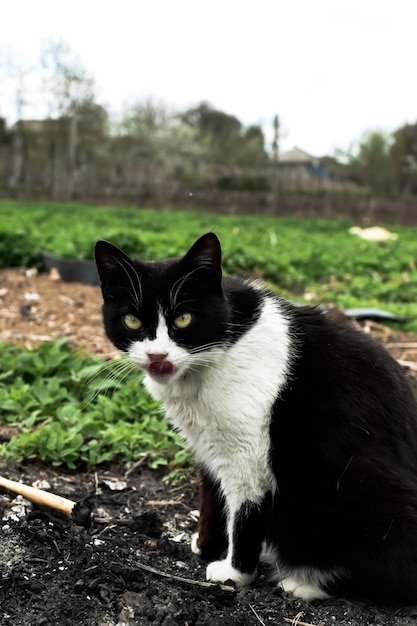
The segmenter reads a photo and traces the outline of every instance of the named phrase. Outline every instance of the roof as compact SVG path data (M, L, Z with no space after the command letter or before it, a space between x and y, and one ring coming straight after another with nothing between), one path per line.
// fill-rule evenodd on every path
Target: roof
M297 147L290 150L279 155L279 162L286 163L310 163L318 161L317 157L311 155Z

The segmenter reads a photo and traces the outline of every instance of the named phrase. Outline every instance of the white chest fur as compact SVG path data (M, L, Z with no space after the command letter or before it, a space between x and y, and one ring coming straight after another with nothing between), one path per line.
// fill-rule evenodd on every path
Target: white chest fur
M247 499L254 501L260 500L268 489L273 488L273 480L269 465L269 428L271 407L287 380L290 358L288 323L274 298L265 298L258 321L236 343L216 355L215 362L207 359L207 366L198 368L183 378L164 385L148 378L144 381L152 395L163 402L168 417L190 445L198 462L216 478L220 480L222 488L228 502L234 501L234 508Z

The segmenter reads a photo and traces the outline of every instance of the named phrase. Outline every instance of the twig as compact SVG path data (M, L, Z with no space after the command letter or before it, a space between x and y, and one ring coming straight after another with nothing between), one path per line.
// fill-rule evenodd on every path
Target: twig
M299 620L299 617L302 616L302 612L300 615L300 613L295 616L295 618L288 618L284 617L283 620L289 623L293 626L314 626L313 624L304 622Z
M263 621L255 609L252 605L249 605L250 610L251 609L255 616L258 620L262 626L266 626L265 622Z
M107 517L96 517L95 515L94 519L94 523L99 525L112 526L130 526L131 524L131 520L127 519Z
M417 349L417 342L388 342L384 345L388 348L396 348L413 349Z
M130 476L145 463L147 462L150 457L150 454L151 453L147 452L142 454L140 459L135 463L125 472L124 477L125 479L129 477Z
M76 502L55 494L14 481L0 476L0 486L11 491L19 494L25 497L31 501L41 505L56 509L64 513L71 518Z
M147 571L158 576L167 578L188 584L200 586L206 588L219 588L223 591L234 592L237 590L232 586L215 583L202 581L196 581L192 579L170 574L139 562L134 565L143 570Z

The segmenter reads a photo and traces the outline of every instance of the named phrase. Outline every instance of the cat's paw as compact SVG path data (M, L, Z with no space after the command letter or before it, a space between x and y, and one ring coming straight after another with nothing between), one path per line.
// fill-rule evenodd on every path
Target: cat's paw
M199 535L198 533L194 533L191 538L191 549L193 553L200 556L202 553L201 547L200 549L197 544L197 543Z
M279 587L283 589L286 592L291 592L296 597L309 602L320 599L326 599L331 596L319 586L302 580L295 577L290 576L283 579L279 582Z
M207 566L206 575L207 580L215 582L225 582L229 580L233 581L237 586L244 586L249 585L255 576L255 572L252 574L242 572L233 567L227 559L214 561Z

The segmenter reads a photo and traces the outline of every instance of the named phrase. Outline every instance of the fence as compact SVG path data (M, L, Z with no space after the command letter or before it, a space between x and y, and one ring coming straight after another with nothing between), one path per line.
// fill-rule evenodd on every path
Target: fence
M185 171L178 166L169 170L144 162L138 163L128 155L114 150L97 137L85 134L82 128L74 128L73 120L63 118L58 120L45 120L41 122L19 122L11 133L0 132L0 197L6 198L79 201L93 204L124 205L161 208L179 208L242 215L275 215L305 217L331 217L343 218L365 225L379 223L384 224L417 225L417 200L394 200L369 198L348 184L331 180L325 176L319 178L295 177L287 163L285 170L277 171L268 166L264 171L226 172L231 180L240 176L262 183L263 191L229 191L216 189L215 178L217 173L195 164L192 171Z

